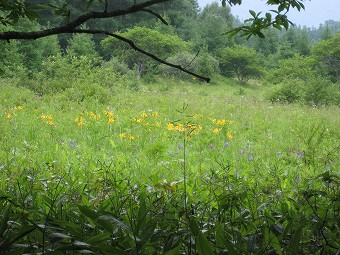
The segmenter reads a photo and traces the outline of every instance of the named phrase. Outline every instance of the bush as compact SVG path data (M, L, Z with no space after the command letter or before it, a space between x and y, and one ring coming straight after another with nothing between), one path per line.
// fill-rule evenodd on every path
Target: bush
M338 105L340 102L340 87L338 82L338 84L334 84L329 80L327 80L319 77L314 79L309 80L305 87L304 88L304 102L310 105L315 106L328 105L333 104Z
M299 79L287 79L281 83L275 86L274 90L269 94L269 100L274 103L274 102L289 103L295 103L299 102L313 106L332 105L340 105L340 88L339 83L333 85L331 81L321 77L316 77L306 81Z
M304 86L304 82L301 80L295 79L297 80L290 80L279 84L275 86L274 90L269 94L269 100L273 103L277 102L284 103L292 103L300 101L302 97L301 93L302 89L300 88Z

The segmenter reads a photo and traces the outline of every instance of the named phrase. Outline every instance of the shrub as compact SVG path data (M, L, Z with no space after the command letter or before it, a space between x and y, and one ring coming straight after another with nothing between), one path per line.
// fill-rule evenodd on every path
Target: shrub
M298 79L287 79L279 84L275 86L274 90L269 94L269 100L272 102L290 103L294 103L298 102L303 103L314 106L331 105L339 105L340 101L340 88L339 84L333 84L330 80L320 77L315 78L305 81Z
M301 80L295 79L297 80L291 80L278 84L274 89L269 95L269 99L272 103L276 102L285 103L292 103L300 101L302 97L301 93L302 89L300 88L304 86L304 82Z

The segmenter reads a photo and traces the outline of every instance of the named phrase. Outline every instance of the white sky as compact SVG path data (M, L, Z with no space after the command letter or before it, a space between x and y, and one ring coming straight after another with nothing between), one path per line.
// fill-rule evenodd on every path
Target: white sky
M331 19L336 21L340 21L340 0L304 0L305 10L301 10L301 12L294 10L290 11L288 14L289 19L294 23L298 25L317 28L320 24L327 20ZM232 14L235 16L238 16L241 21L250 17L249 10L253 10L257 12L263 11L264 12L271 9L270 7L265 5L266 0L243 0L241 6L235 6L231 7ZM207 4L217 1L215 0L198 0L200 7L203 8ZM217 0L218 4L222 1Z

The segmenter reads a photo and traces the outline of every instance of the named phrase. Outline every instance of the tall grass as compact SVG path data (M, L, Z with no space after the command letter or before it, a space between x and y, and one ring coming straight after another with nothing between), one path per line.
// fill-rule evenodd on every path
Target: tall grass
M264 89L258 85L240 90L236 86L224 84L211 85L182 83L160 80L153 84L140 84L137 91L121 87L101 88L105 97L98 98L96 94L83 92L81 100L73 100L69 90L52 94L38 95L2 80L0 99L0 174L1 204L0 250L8 254L55 254L76 253L121 254L330 254L338 253L339 191L339 158L340 116L338 107L313 108L300 105L276 105L263 100Z

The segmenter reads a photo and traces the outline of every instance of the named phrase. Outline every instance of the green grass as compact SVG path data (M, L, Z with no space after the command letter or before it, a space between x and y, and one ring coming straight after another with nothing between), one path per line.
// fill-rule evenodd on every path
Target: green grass
M84 86L81 95L76 89L40 96L28 90L11 85L14 81L0 80L0 191L1 238L0 249L10 254L71 254L76 253L121 254L335 254L339 249L339 171L340 111L338 107L313 108L296 104L286 105L269 103L265 98L267 88L254 84L242 88L230 81L223 80L213 85L157 80L151 84L139 84L136 90L125 89L120 85L110 88L101 88L100 94L87 92ZM112 112L114 120L108 123ZM85 124L80 125L80 117Z

